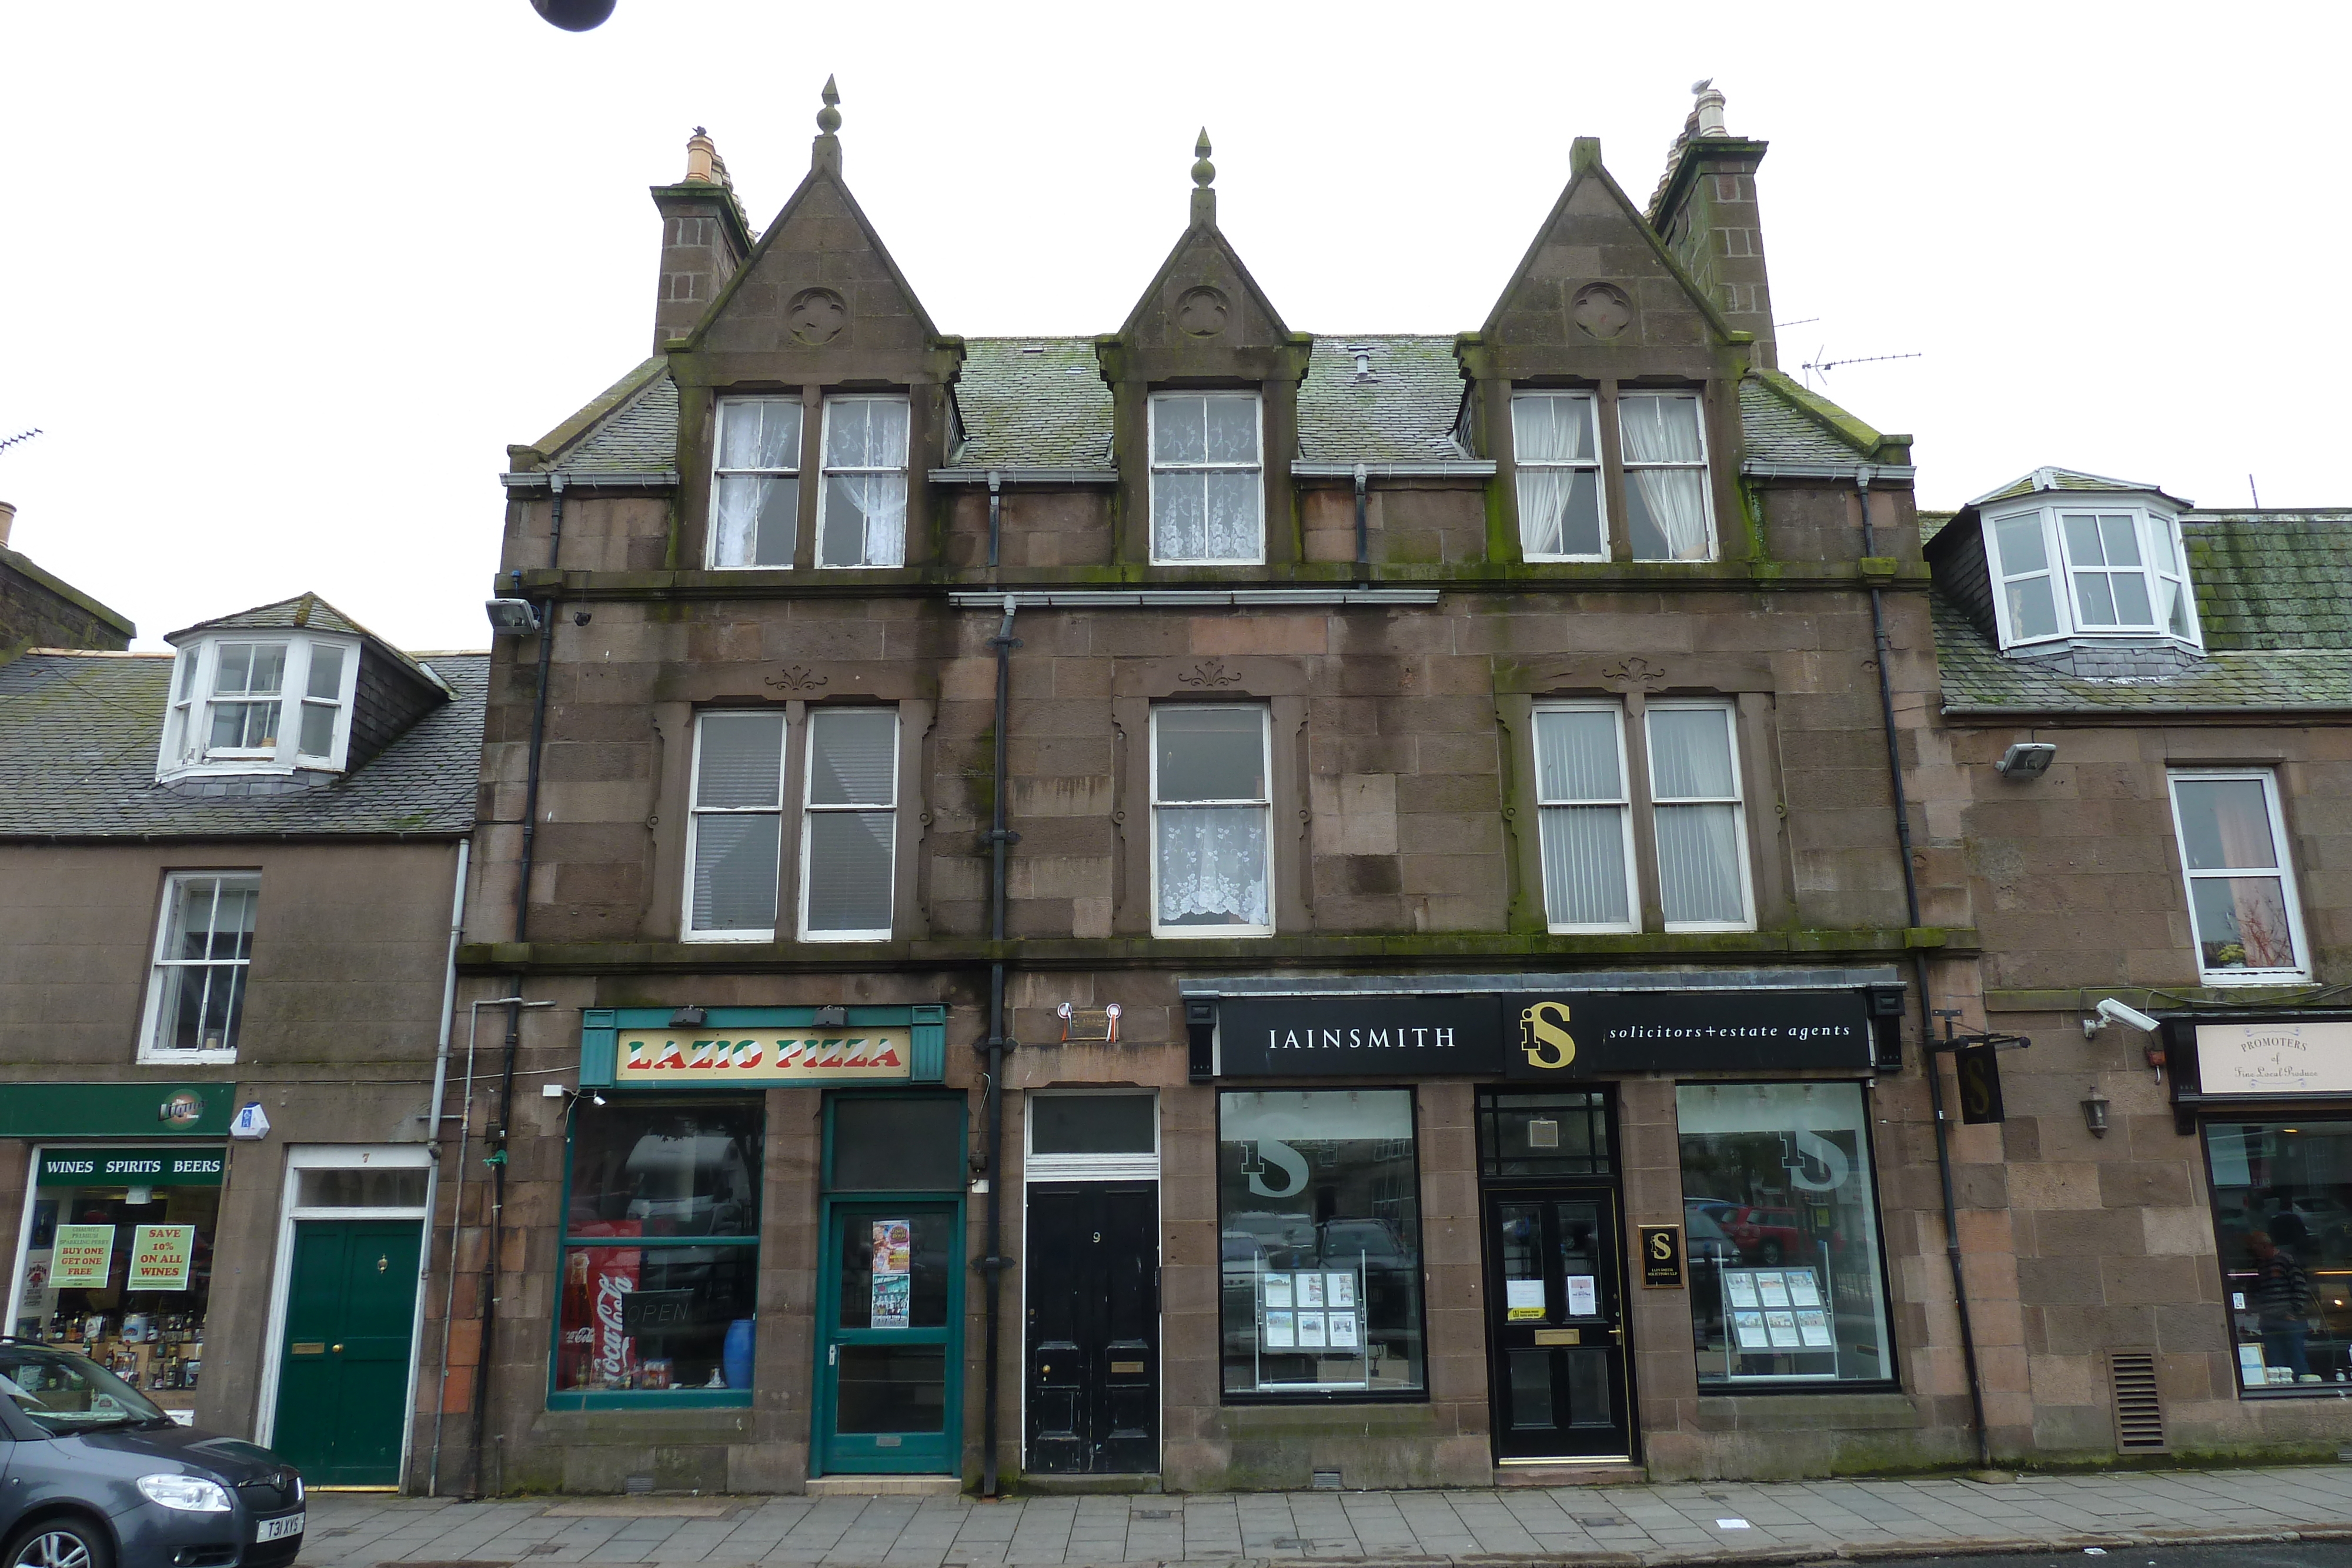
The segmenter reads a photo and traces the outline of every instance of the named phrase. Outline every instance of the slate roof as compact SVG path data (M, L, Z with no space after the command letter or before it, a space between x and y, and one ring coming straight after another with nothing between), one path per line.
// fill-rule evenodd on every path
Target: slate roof
M241 629L312 629L348 634L370 635L367 631L314 593L307 593L202 622L167 635L166 641L173 641L202 632Z
M1974 507L2017 498L2038 492L2054 491L2164 494L2158 486L2053 467L2039 468L1968 504Z
M2352 709L2352 511L2190 512L2181 519L2207 654L2201 661L2157 647L2084 643L2083 651L2067 660L2004 654L1940 591L1935 596L1934 622L1947 713L2016 708L2059 712L2249 709ZM2077 673L2094 662L2113 673L2092 676Z
M271 793L238 793L244 780L189 779L159 786L154 773L173 660L170 654L35 653L0 666L0 839L160 836L197 838L365 835L459 836L474 827L489 659L487 653L433 654L426 662L456 693L362 765L325 783Z
M1449 335L1336 334L1316 336L1299 401L1299 460L1314 463L1424 463L1465 460L1454 435L1465 387ZM962 436L949 458L956 468L1106 469L1111 466L1112 406L1090 337L970 339L954 394ZM668 474L676 462L677 392L662 358L643 363L543 438L537 471L561 467L570 476ZM1845 467L1867 459L1873 433L1834 406L1780 377L1750 376L1738 389L1748 461ZM1358 380L1351 346L1371 349L1370 380Z
M968 339L965 361L953 393L962 423L963 440L950 456L952 465L968 468L1053 468L1103 469L1111 466L1112 402L1109 386L1103 381L1092 340L1085 338Z
M1299 458L1309 463L1420 463L1462 461L1471 456L1453 437L1465 387L1450 336L1317 335L1298 398ZM1359 379L1352 348L1369 349L1369 377Z

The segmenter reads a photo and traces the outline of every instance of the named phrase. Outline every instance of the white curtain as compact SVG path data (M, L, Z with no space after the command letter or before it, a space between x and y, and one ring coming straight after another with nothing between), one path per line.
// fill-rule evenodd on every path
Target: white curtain
M723 567L790 566L796 524L799 479L793 476L777 476L727 473L717 479L712 565Z
M1523 550L1528 557L1605 555L1597 501L1598 488L1593 469L1520 467L1516 474Z
M1628 395L1620 400L1621 428L1629 478L1664 540L1665 559L1706 559L1711 552L1705 489L1705 468L1636 468L1637 464L1700 463L1703 459L1696 399L1684 396Z
M1155 558L1163 560L1256 560L1261 554L1259 515L1260 477L1256 472L1195 472L1160 473L1154 476Z
M834 476L829 477L821 564L828 566L898 566L904 563L907 480L903 474Z
M1258 926L1269 925L1265 809L1252 807L1160 807L1157 811L1159 869L1159 920L1163 924L1227 924Z

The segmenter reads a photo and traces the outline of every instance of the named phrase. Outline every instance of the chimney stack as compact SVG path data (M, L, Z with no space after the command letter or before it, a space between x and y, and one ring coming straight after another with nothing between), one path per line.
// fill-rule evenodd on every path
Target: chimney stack
M0 548L7 547L16 509L14 503L0 501Z
M653 187L652 194L664 221L653 348L658 353L667 340L688 334L750 252L753 239L735 197L725 163L706 129L697 126L687 144L687 168L679 183Z
M1730 329L1755 334L1752 363L1759 369L1778 369L1755 174L1769 144L1731 134L1725 124L1725 97L1708 78L1693 84L1695 102L1650 206L1649 220L1672 254L1723 314Z

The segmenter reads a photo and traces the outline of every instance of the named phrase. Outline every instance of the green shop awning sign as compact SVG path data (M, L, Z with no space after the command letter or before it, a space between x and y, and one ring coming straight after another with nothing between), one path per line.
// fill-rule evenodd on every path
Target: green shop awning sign
M43 1150L37 1183L41 1187L136 1186L220 1186L223 1181L226 1154L223 1149L183 1150L169 1148L55 1148Z
M226 1136L236 1107L235 1084L228 1082L201 1083L133 1082L93 1083L19 1083L0 1086L0 1137L26 1139L89 1138L138 1139Z

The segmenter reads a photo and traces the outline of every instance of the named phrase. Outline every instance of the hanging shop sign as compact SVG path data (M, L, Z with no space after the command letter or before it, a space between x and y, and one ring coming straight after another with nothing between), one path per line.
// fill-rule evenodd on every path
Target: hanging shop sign
M142 1225L134 1228L125 1290L184 1291L188 1288L193 1264L197 1228L193 1225Z
M184 1151L168 1148L104 1147L100 1148L47 1148L42 1151L37 1179L38 1186L216 1186L223 1184L226 1154L219 1149Z
M2263 1096L2352 1093L2352 1020L2283 1019L2195 1024L2195 1051L2200 1091L2204 1096Z
M2005 1109L1997 1046L1989 1044L1961 1048L1953 1054L1963 1124L1986 1124L2005 1123Z
M1543 1081L1618 1075L1641 1071L1762 1071L1812 1070L1870 1071L1874 1040L1864 991L1741 990L1433 996L1366 994L1326 997L1225 998L1217 1002L1216 1072L1225 1078L1366 1075L1412 1077L1465 1074Z
M946 1007L922 1005L885 1007L589 1009L583 1013L581 1087L740 1090L812 1085L934 1083L943 1081ZM692 1025L675 1024L674 1016L694 1018Z

